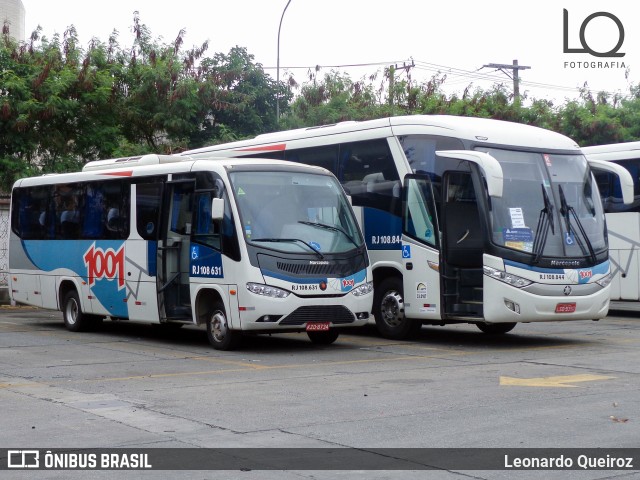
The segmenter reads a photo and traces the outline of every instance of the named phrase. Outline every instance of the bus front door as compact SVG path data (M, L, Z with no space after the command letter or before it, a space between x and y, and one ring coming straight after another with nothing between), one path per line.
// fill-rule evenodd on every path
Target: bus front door
M165 320L192 320L189 282L189 260L192 213L195 181L191 179L166 182L162 211L169 213L163 216L164 220L158 247L158 273L157 277L160 315L164 314Z
M427 175L405 175L403 210L402 260L404 268L403 275L405 306L405 314L407 318L427 320L441 320L440 294L439 251L439 232L434 198L433 185Z

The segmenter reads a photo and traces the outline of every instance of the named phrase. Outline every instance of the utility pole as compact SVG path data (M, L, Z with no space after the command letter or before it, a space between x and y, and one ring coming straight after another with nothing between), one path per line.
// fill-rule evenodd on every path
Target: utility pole
M415 63L412 58L411 64L407 64L405 61L400 68L398 64L390 65L389 68L389 105L393 106L394 102L395 75L396 71L400 69L404 70L408 75L410 79L410 75L409 72L411 68L415 67Z
M520 97L519 86L519 70L523 70L532 68L529 66L522 66L518 64L518 60L513 60L513 64L497 64L493 63L485 65L481 68L495 68L500 70L508 76L513 79L514 101L519 101ZM511 76L507 70L513 71Z

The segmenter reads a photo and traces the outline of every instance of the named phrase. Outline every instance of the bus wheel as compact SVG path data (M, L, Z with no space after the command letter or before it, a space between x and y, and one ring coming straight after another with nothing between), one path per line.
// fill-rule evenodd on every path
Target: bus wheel
M331 329L327 331L311 331L307 332L307 334L312 343L319 345L327 345L331 344L335 342L339 336L339 331L336 329Z
M77 293L75 290L71 290L64 296L63 307L63 317L66 328L70 331L77 332L84 330L86 330L91 322L91 316L83 314L80 304L79 298Z
M402 279L395 277L385 279L380 285L375 287L373 310L378 331L383 337L393 339L405 339L417 333L421 327L421 322L414 321L406 318L404 314L404 305Z
M490 334L504 334L510 332L516 325L516 323L496 323L492 324L482 323L477 323L476 325L483 333Z
M241 335L239 332L235 332L229 329L225 311L223 305L219 303L215 305L212 313L206 324L208 340L212 347L217 350L232 350L238 346L240 341Z

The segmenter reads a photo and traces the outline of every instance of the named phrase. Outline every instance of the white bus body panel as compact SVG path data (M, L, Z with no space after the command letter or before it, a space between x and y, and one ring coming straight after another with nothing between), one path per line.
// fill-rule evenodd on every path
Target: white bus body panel
M612 300L629 301L640 301L640 287L639 283L640 275L640 252L639 248L640 238L640 213L634 212L606 213L607 224L609 232L609 242L610 258L613 265L612 270L613 276L611 296Z
M611 301L611 308L615 310L637 311L640 298L640 214L636 210L627 212L614 212L605 214L608 229L609 249L610 260L612 264ZM599 169L614 173L619 177L624 204L632 204L634 199L634 179L628 170L615 162L627 160L638 160L640 156L640 142L627 142L623 143L585 147L581 148L593 169Z
M565 297L567 296L546 296L534 295L484 275L484 298L492 300L484 302L484 309L486 318L490 318L492 323L515 322L540 322L582 320L586 318L601 319L606 317L609 309L609 288L606 287L591 295ZM576 302L576 310L571 313L555 313L556 304L570 302ZM506 306L504 300L509 300L519 304L521 313L517 314Z
M440 283L439 260L440 255L438 251L406 236L402 236L402 250L404 293L404 301L405 315L410 318L425 320L438 320L442 319L440 299L441 292Z

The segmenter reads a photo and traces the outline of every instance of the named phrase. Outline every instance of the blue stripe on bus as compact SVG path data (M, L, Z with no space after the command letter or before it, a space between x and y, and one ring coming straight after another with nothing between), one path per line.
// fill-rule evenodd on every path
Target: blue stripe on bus
M402 246L401 242L402 234L402 221L401 217L394 215L389 212L369 207L363 207L364 223L364 232L367 248L371 250L401 250Z
M608 260L598 265L592 267L578 268L542 268L524 264L508 260L504 260L505 265L531 271L538 273L563 274L571 270L578 272L578 280L580 284L589 283L595 275L605 275L610 272L610 262Z
M24 240L23 245L25 252L37 268L45 274L63 269L69 270L83 281L87 283L92 293L111 316L128 318L126 280L124 276L124 241L100 240Z

